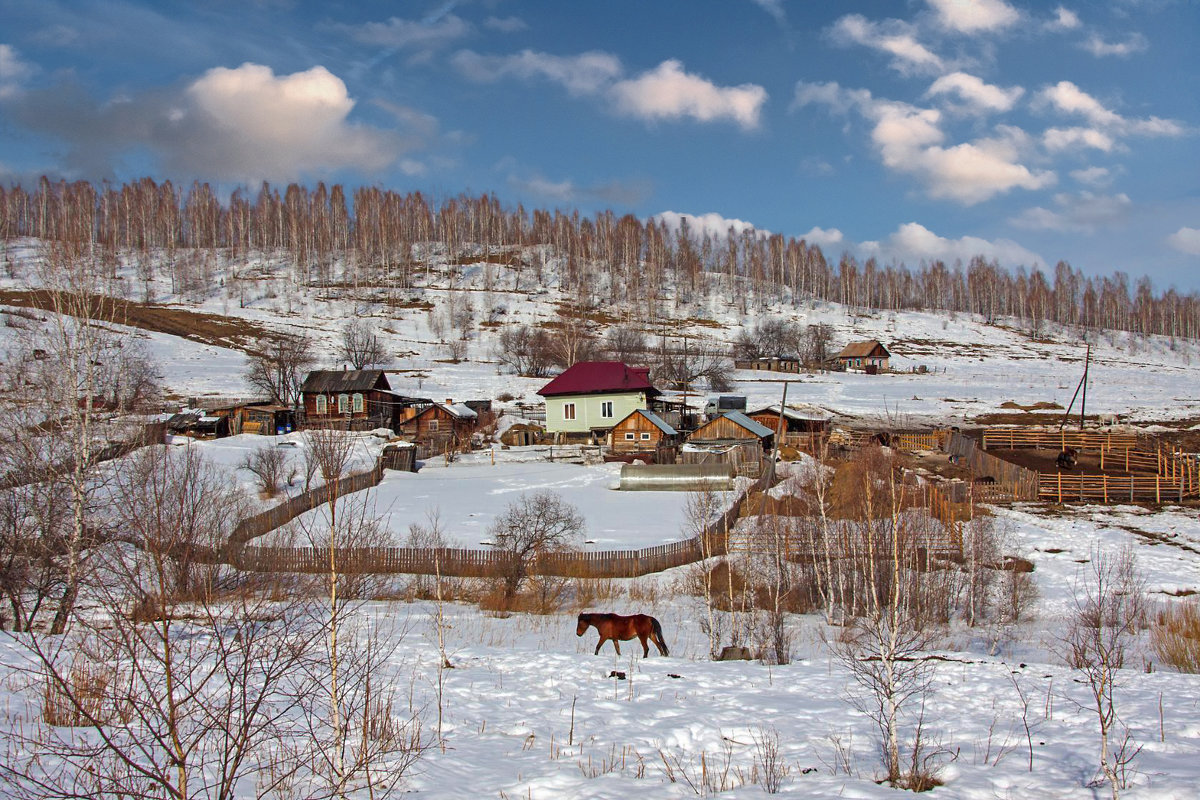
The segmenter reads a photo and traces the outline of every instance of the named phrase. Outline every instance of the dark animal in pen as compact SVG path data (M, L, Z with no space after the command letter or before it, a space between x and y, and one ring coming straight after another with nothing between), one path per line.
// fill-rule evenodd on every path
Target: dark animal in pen
M1056 465L1059 470L1070 470L1076 468L1078 454L1076 450L1072 448L1065 448L1058 455L1056 461Z

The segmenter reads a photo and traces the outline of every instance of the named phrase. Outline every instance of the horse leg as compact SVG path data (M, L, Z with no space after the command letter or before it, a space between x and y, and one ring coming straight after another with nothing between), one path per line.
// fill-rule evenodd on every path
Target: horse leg
M600 649L603 643L607 639L602 635L601 635L593 655L598 655Z
M639 634L639 639L644 651L643 658L647 658L649 653L647 641L647 636L644 634Z
M614 643L614 647L618 656L620 655L620 650L618 638L614 637L610 640Z

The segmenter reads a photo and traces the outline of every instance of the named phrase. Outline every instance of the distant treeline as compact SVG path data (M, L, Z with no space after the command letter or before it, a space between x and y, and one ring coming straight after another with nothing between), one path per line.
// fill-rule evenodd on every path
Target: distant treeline
M295 264L299 280L324 284L384 282L391 287L407 287L426 265L414 258L414 246L441 245L452 260L483 262L485 283L495 279L492 263L508 264L530 288L544 285L547 259L561 259L556 272L563 288L585 305L621 304L656 316L668 298L685 303L721 295L747 311L775 302L833 301L862 310L952 311L979 314L988 319L1015 318L1036 333L1049 323L1193 339L1200 338L1200 295L1170 289L1156 294L1147 276L1132 282L1125 272L1090 278L1060 260L1050 275L1038 269L1007 269L978 255L964 264L879 265L873 257L861 263L848 253L830 263L817 245L798 239L746 230L717 235L691 229L685 219L675 231L662 222L604 211L594 214L504 207L494 195L458 196L436 202L419 192L400 193L375 187L344 188L340 185L289 185L282 191L265 183L254 193L238 188L224 204L206 182L183 187L146 178L123 185L53 182L43 178L33 192L18 186L0 189L0 238L30 237L88 248L115 262L119 253L162 251L217 251L235 261L254 253L285 254Z

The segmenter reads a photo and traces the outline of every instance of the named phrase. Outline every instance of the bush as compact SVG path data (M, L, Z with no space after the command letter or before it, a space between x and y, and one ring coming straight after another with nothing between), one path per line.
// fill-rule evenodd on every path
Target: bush
M1200 605L1193 600L1177 607L1161 612L1153 622L1150 631L1150 642L1152 649L1161 661L1179 672L1190 673L1200 673Z

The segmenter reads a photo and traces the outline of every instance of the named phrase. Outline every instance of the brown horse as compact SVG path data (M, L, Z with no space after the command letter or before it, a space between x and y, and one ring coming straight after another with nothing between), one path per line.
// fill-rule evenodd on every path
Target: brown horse
M603 643L611 639L617 652L620 656L619 640L639 639L643 647L645 658L649 655L647 640L653 641L662 656L669 656L669 650L663 638L663 634L660 624L654 617L642 614L627 616L610 613L582 613L578 615L577 636L583 636L589 626L594 626L599 634L600 638L595 650L597 656Z

